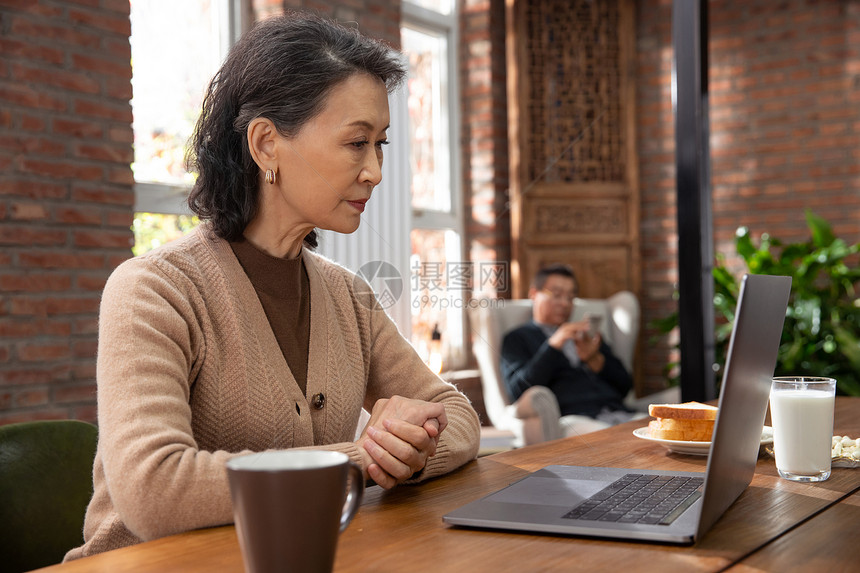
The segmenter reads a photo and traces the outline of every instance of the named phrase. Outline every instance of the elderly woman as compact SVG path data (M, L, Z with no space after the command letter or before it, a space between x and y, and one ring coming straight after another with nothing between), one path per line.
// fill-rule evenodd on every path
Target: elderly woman
M124 263L110 276L101 305L97 374L100 438L94 469L94 496L87 510L83 546L69 552L68 560L187 530L232 522L232 514L225 462L234 456L270 449L310 447L344 452L363 469L365 476L385 488L444 474L475 458L480 424L466 397L431 373L374 299L368 286L347 270L314 253L316 227L348 234L356 230L363 210L379 181L389 119L388 94L406 74L396 52L354 31L314 17L294 15L261 22L238 42L209 86L190 151L190 162L199 175L188 202L204 223L187 237ZM354 439L362 407L372 413L358 440Z

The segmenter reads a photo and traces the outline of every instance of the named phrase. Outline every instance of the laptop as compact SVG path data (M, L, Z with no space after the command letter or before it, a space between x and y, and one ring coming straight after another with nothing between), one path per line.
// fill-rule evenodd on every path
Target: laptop
M719 399L719 405L705 473L634 469L550 465L505 488L459 508L443 516L443 521L451 525L505 530L690 544L701 538L734 502L751 482L759 452L768 399L791 285L790 277L754 275L745 275L742 279ZM642 500L651 495L667 498L658 502L659 510L642 507Z

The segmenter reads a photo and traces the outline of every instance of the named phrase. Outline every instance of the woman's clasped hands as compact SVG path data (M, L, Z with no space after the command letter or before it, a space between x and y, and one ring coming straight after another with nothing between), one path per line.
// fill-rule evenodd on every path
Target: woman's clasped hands
M428 459L435 455L439 436L448 424L444 404L393 396L389 399L380 399L374 404L370 419L356 442L365 458L365 475L386 490L405 481L424 468Z

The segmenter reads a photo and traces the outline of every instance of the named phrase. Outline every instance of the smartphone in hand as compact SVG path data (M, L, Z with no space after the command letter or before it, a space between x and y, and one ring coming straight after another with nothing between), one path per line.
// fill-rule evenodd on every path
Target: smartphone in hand
M601 315L597 315L589 313L585 314L585 319L589 321L589 332L588 330L589 337L593 337L600 332L600 326L601 326L603 317Z

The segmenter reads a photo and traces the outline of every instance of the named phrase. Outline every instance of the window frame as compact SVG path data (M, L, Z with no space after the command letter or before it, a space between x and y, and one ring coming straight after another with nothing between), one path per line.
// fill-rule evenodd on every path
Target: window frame
M186 203L186 199L191 189L190 185L185 185L135 180L133 186L135 200L133 213L146 213L180 215L188 215L192 214ZM213 0L213 7L221 3L225 8L220 19L220 45L221 61L225 58L229 50L250 26L250 0Z
M443 14L403 0L400 27L445 37L447 41L447 56L442 76L446 78L445 93L447 104L447 132L450 202L450 210L446 211L412 206L411 230L453 231L459 239L459 263L466 263L465 227L464 212L462 201L462 171L460 151L460 133L459 82L459 2L452 0L449 12ZM461 304L458 309L448 309L449 313L456 312L459 325L459 337L448 342L448 355L444 357L446 371L459 369L468 365L465 304ZM465 303L465 293L459 293L464 298L461 302Z

